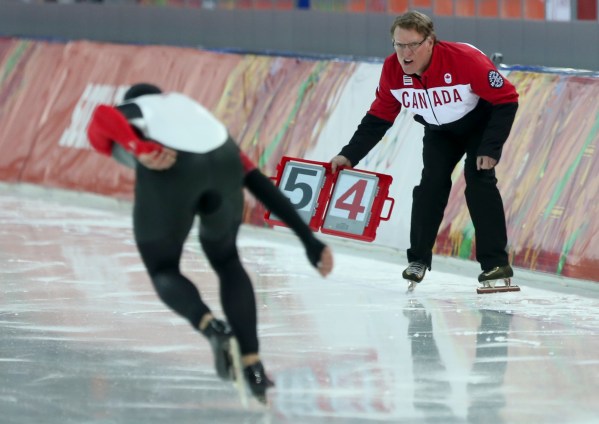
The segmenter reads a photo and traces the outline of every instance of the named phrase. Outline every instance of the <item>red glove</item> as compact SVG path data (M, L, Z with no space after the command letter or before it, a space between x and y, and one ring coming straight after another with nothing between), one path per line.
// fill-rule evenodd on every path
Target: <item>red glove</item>
M143 140L137 135L125 117L119 110L114 107L106 105L99 105L94 112L89 126L87 132L91 146L97 151L103 154L111 155L113 142L117 142L126 150L132 153L136 156L143 154L162 150L162 146L156 142Z

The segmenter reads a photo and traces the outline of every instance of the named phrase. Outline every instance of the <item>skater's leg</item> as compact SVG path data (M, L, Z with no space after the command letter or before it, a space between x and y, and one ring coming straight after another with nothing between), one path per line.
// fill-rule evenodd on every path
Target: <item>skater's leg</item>
M200 198L197 207L200 217L200 227L199 236L201 245L212 267L219 277L221 303L225 314L232 328L240 350L244 377L255 397L264 402L267 388L273 385L265 372L259 357L259 345L257 333L257 320L256 301L251 281L240 260L236 244L237 233L242 220L243 206L243 176L238 147L231 141L212 154L210 162L205 164L216 183Z
M201 299L198 289L192 282L181 273L179 265L182 249L182 242L173 240L152 241L138 242L138 249L145 264L154 287L161 300L174 311L188 320L195 329L199 329L202 319L211 314L210 310Z
M244 376L254 396L262 402L266 403L266 390L274 384L267 376L259 356L259 345L257 333L257 317L254 292L250 279L242 265L239 257L235 242L237 229L232 234L220 241L212 241L200 236L202 246L212 266L220 278L220 292L223 309L239 343Z
M155 172L138 165L137 169L133 217L135 241L143 261L158 295L163 302L176 312L187 319L194 328L198 329L202 317L211 311L202 301L197 287L187 278L181 274L179 265L183 247L194 220L193 193L189 189L189 185L181 183L179 176L187 166L187 157L181 154L176 165L170 170Z
M239 343L242 355L258 354L257 323L255 297L251 281L241 263L236 244L237 233L241 224L244 205L243 196L243 172L238 148L235 143L229 142L221 148L207 155L211 159L203 165L208 169L214 183L209 185L198 201L196 209L200 216L199 240L206 257L219 278L221 303L225 314Z
M200 235L200 243L212 267L218 275L220 283L220 294L223 310L239 342L242 355L258 355L259 345L257 334L257 317L255 297L251 281L241 263L235 242L236 240L237 228L221 240L209 240Z
M432 258L432 251L448 200L452 184L451 173L464 153L463 147L452 140L444 133L425 130L425 135L423 139L423 169L420 184L414 188L411 218L410 241L410 247L407 252L408 262L422 262L430 269Z
M139 243L139 248L155 288L160 298L173 310L187 319L194 329L201 331L208 340L213 351L216 372L221 379L229 379L231 362L228 352L229 348L229 341L233 334L228 324L220 320L215 319L210 310L202 300L199 292L195 285L180 272L179 263L182 250L182 243L161 241Z

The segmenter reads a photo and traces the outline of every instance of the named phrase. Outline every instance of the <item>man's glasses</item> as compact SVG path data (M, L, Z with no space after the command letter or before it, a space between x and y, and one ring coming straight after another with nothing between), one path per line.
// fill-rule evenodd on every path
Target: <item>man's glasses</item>
M403 44L395 41L392 41L392 45L394 49L403 51L407 48L408 49L414 53L428 38L429 37L425 37L421 42L415 42Z

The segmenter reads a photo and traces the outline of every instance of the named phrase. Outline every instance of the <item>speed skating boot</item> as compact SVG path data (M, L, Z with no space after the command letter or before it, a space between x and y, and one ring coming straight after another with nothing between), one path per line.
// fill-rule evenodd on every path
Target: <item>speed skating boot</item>
M230 353L230 341L233 336L233 332L229 324L224 321L217 319L212 319L204 330L200 331L209 341L213 352L215 364L215 368L218 375L222 380L231 380L231 374L230 369L232 365L232 359Z
M477 293L492 293L506 291L520 291L520 288L516 285L512 285L511 278L514 276L512 267L508 264L503 266L498 266L483 272L478 277L478 281L483 285L477 289ZM500 280L504 280L504 285L497 286L496 283Z
M423 279L426 273L427 269L427 264L417 261L413 261L415 262L410 262L408 267L403 271L402 276L404 279L408 281L408 291L413 291L417 283L420 283Z
M270 380L266 374L262 363L259 361L254 364L244 367L244 374L251 392L261 403L265 404L267 403L266 390L269 388L274 386L274 382Z

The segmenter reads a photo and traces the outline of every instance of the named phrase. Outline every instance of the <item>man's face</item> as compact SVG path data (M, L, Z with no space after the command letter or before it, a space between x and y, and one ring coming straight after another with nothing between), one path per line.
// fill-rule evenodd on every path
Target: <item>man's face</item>
M429 37L425 37L414 29L403 29L398 27L394 29L393 38L393 43L397 57L405 73L421 75L425 71L429 64L431 59L433 46L434 42Z

